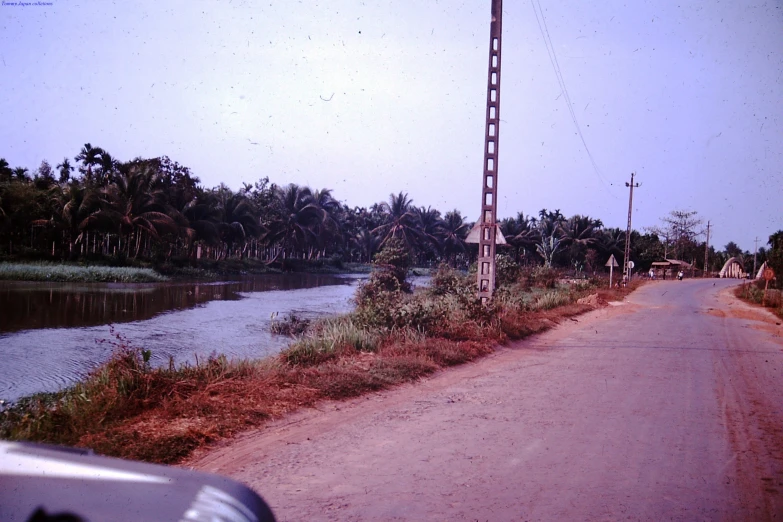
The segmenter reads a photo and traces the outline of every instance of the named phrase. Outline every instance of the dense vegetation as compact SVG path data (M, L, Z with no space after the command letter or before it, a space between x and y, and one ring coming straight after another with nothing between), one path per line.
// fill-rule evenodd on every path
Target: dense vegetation
M250 260L285 268L314 261L347 262L370 262L378 250L392 238L401 239L416 266L432 266L444 262L465 268L475 259L476 247L464 243L471 226L457 209L444 213L430 207L417 207L406 193L392 194L389 200L366 207L351 207L337 200L330 189L319 189L293 184L279 186L264 178L235 191L224 185L204 188L190 170L166 157L119 162L103 149L86 144L72 161L65 157L54 169L45 160L31 175L25 167L12 168L0 158L0 259L102 262L119 266L143 260L157 267L203 265L205 261ZM603 226L601 219L578 215L567 217L560 212L543 209L536 215L504 219L499 225L510 246L504 249L515 261L527 266L542 265L589 273L601 270L611 254L622 264L626 231ZM631 257L638 271L646 271L652 262L666 257L684 260L703 270L704 252L702 221L694 212L675 211L662 219L662 226L631 234ZM748 273L753 269L753 255L731 242L720 252L710 246L709 271L716 272L729 257L739 257ZM771 251L760 247L756 262L780 263L782 243L773 239L782 233L770 237Z
M545 267L525 268L506 259L500 265L498 296L489 307L482 306L475 296L475 279L442 264L428 289L411 293L405 276L412 259L402 238L389 240L376 259L372 276L357 293L355 312L305 326L287 318L283 330L292 333L302 327L307 330L278 356L258 361L229 361L219 354L195 366L154 368L149 365L151 353L117 338L115 356L68 390L26 398L0 412L0 437L91 447L103 454L160 462L176 462L189 455L194 449L319 400L351 397L418 379L442 368L460 364L488 354L507 339L520 339L601 304L604 299L617 299L632 289L608 289L599 281L562 282L554 271Z

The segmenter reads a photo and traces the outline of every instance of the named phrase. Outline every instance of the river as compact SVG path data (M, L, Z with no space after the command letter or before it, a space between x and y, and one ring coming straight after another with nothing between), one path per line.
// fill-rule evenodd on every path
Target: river
M314 318L348 312L352 307L352 298L362 277L308 274L270 274L248 277L235 281L211 283L109 284L0 282L0 399L13 401L23 396L45 391L56 391L71 384L110 356L118 335L130 345L152 350L152 365L168 365L171 357L176 365L204 360L212 354L224 354L230 358L259 358L278 352L291 341L288 337L271 334L269 330L273 313L282 318L291 312L303 317Z

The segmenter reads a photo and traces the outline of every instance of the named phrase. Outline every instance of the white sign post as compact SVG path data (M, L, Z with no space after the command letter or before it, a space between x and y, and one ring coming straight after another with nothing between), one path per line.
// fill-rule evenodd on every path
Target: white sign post
M611 256L605 265L606 266L610 267L610 275L609 288L612 288L613 270L614 267L618 267L619 265L616 260L613 254Z

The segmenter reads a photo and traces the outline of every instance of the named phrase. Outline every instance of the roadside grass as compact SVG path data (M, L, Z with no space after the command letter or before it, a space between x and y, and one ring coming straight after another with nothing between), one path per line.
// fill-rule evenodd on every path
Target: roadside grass
M0 438L88 447L102 454L161 463L181 462L196 449L325 399L344 399L414 381L447 367L462 364L492 353L498 345L546 330L562 321L594 308L576 301L597 291L594 282L567 284L547 282L542 289L523 277L501 289L488 307L478 303L474 296L475 278L443 268L434 274L432 286L410 294L400 291L386 291L372 286L389 284L389 278L372 277L357 294L357 309L349 314L318 321L279 355L256 361L229 361L223 356L213 357L194 366L150 368L148 351L133 347L118 337L113 357L77 384L61 392L27 397L0 413ZM599 291L603 299L620 299L636 286L625 289Z
M70 282L113 282L130 283L157 282L168 281L166 277L149 268L68 265L43 263L33 264L11 263L0 263L0 280L35 281Z
M734 295L739 298L749 303L761 306L764 294L764 281L753 281L755 282L744 283L734 289ZM776 289L768 289L766 299L764 302L764 306L769 309L779 317L783 318L783 297L780 290Z

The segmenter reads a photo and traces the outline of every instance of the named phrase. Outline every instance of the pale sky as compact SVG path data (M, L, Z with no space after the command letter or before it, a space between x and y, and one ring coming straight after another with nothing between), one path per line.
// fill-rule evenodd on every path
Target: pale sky
M51 5L12 5L6 0L0 8L0 157L33 171L44 158L53 165L76 155L85 142L104 148L119 160L166 155L191 168L207 187L223 182L235 189L265 176L280 185L292 182L333 189L335 197L354 207L386 200L391 192L407 191L417 205L431 205L444 212L456 208L475 221L480 208L490 1L400 0L277 1L50 1ZM757 1L505 1L498 174L499 218L557 208L567 215L578 213L601 218L607 226L625 227L629 194L624 185L633 170L642 186L634 192L634 229L655 225L672 209L695 210L714 225L711 243L720 249L731 239L750 252L783 224L783 0ZM535 15L540 5L577 120L598 172L577 134Z

